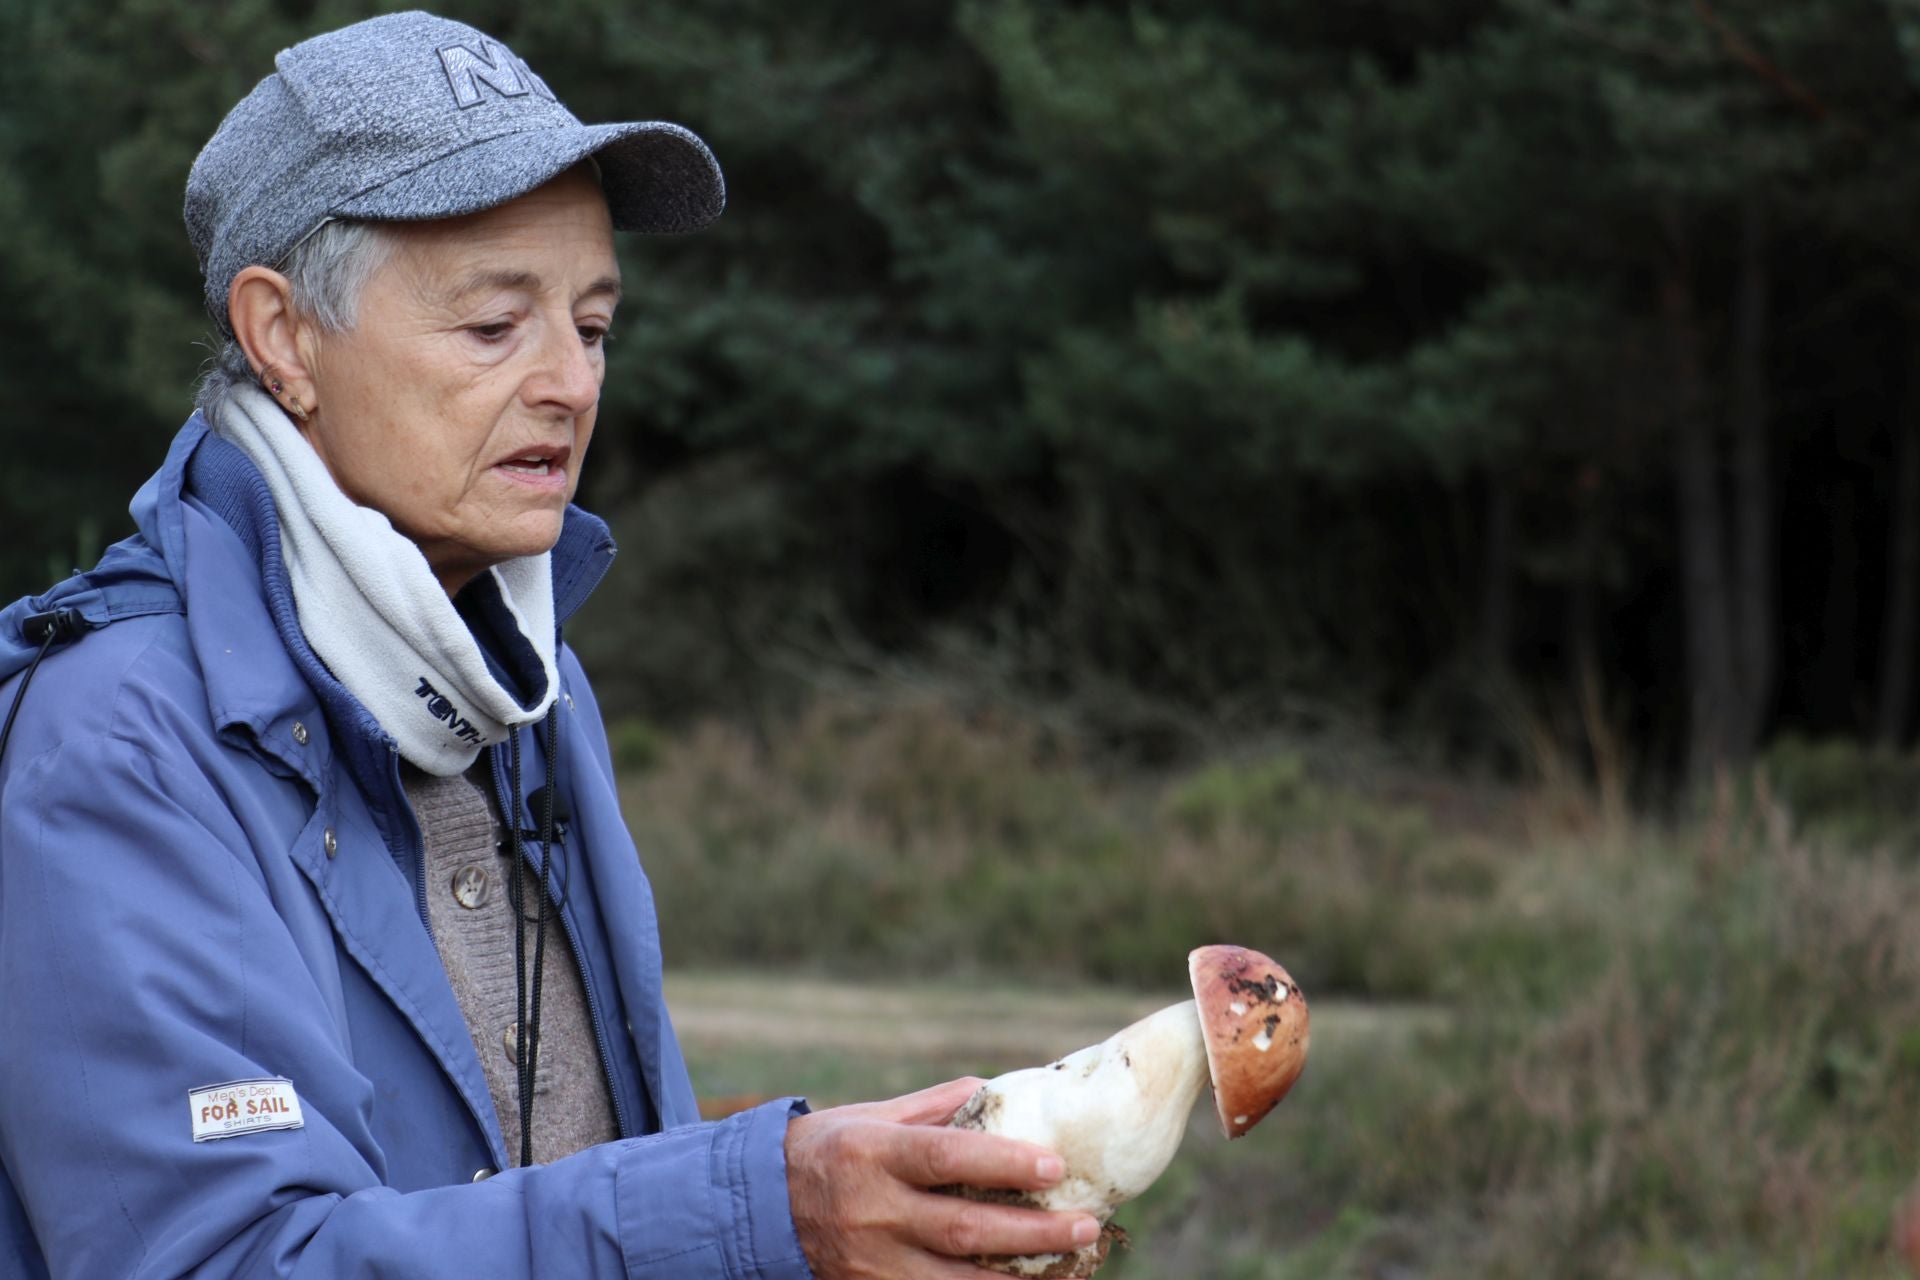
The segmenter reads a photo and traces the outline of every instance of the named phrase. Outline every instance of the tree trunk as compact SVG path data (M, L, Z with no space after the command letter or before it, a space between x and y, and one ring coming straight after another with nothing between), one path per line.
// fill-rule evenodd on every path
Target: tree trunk
M1730 406L1732 506L1733 654L1737 661L1727 746L1731 763L1745 762L1757 746L1764 731L1773 696L1777 654L1775 611L1776 548L1769 457L1770 409L1766 382L1770 295L1768 226L1765 205L1755 198L1742 213L1740 269L1735 302Z
M1901 415L1894 425L1894 476L1891 502L1886 597L1882 634L1875 725L1876 740L1891 747L1904 744L1913 692L1916 625L1920 620L1920 501L1920 425L1915 418L1920 409L1920 389L1911 373Z
M1575 557L1565 621L1565 647L1568 657L1567 677L1569 689L1581 690L1591 674L1604 670L1598 638L1599 626L1597 597L1603 574L1602 541L1601 472L1591 467L1577 480L1573 496L1575 531Z
M1824 580L1824 599L1817 631L1819 645L1807 663L1812 705L1829 711L1836 718L1832 728L1850 735L1865 729L1866 708L1862 706L1860 665L1857 658L1860 620L1860 548L1856 527L1859 505L1856 485L1845 479L1834 476L1822 486L1823 498L1820 504L1827 523L1828 546L1825 553L1828 570Z
M1684 618L1688 724L1686 777L1693 786L1709 783L1729 759L1735 705L1730 584L1725 551L1724 523L1717 465L1717 446L1710 412L1702 334L1694 296L1685 232L1676 216L1668 215L1668 229L1675 252L1661 283L1661 302L1671 365L1674 451L1673 457Z
M1514 502L1510 491L1496 476L1487 479L1486 525L1484 546L1482 606L1480 624L1480 654L1482 674L1497 681L1506 675L1512 650L1513 548Z

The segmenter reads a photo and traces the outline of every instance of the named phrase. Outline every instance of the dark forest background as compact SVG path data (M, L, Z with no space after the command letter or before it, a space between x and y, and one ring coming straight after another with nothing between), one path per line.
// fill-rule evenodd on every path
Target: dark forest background
M1783 731L1908 744L1920 712L1920 315L1913 304L1920 272L1920 18L1910 0L1298 0L1043 4L1026 0L612 5L593 0L450 0L439 7L509 41L585 120L670 117L704 133L728 170L732 206L707 234L626 244L628 295L583 501L610 516L624 543L620 571L578 629L614 709L666 721L715 710L764 720L810 678L915 663L1070 708L1102 739L1147 758L1175 756L1200 736L1360 722L1464 764L1511 769L1542 732L1588 752L1610 742L1651 790L1745 760ZM1 596L37 589L127 531L125 503L184 414L208 338L179 209L185 172L202 141L287 43L389 6L365 3L1 0L8 73L0 79Z

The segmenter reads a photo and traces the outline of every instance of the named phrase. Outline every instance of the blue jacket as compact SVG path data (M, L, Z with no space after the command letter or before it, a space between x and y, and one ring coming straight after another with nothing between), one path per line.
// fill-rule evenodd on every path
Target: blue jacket
M0 1274L9 1277L616 1277L653 1280L809 1277L789 1212L782 1143L798 1101L781 1100L718 1123L702 1123L664 1004L654 902L618 806L604 730L577 659L563 650L558 791L569 823L553 872L565 885L564 931L580 963L623 1137L545 1166L511 1170L481 1065L426 924L421 844L390 740L315 658L297 628L269 494L251 463L194 417L132 507L140 533L109 550L97 568L0 612L0 713L34 652L22 622L54 608L77 609L96 629L51 650L34 676L0 765ZM194 1142L188 1093L216 1083L274 1078L292 1081L304 1126ZM554 553L556 614L564 620L596 584L613 552L604 524L573 509ZM525 789L545 783L537 733L523 732Z

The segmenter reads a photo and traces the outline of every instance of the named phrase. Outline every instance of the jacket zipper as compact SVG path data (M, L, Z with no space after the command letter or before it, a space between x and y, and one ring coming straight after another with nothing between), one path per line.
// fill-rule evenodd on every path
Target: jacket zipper
M617 1128L622 1138L638 1136L632 1131L613 1067L611 1051L599 1003L576 931L564 912L549 901L567 939L581 977L590 1021L599 1053ZM508 786L499 746L489 749L492 774L503 820L516 823L523 816L524 798L516 798L517 803L507 803ZM530 868L535 874L535 886L540 884L539 866L523 836L522 846ZM520 927L519 913L516 909L516 927ZM560 840L556 839L554 849L561 848Z

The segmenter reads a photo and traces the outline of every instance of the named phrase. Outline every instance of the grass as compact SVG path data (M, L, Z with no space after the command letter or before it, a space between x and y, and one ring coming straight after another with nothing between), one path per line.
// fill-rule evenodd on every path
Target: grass
M703 1091L725 1093L814 1092L824 1100L895 1094L939 1078L1022 1066L1105 1036L1181 980L1187 947L1221 939L1262 947L1287 963L1316 1003L1314 1054L1297 1094L1248 1141L1228 1145L1200 1123L1172 1170L1123 1216L1138 1246L1109 1269L1120 1277L1894 1277L1890 1209L1920 1169L1920 873L1908 844L1841 840L1774 799L1762 778L1695 823L1644 823L1548 794L1449 804L1440 783L1362 787L1320 774L1297 753L1249 754L1167 777L1108 776L1033 725L928 706L817 709L761 747L717 725L665 741L625 795L659 897L675 1005ZM742 988L811 1010L798 1024L744 999ZM813 1021L839 1028L825 1040L802 1033Z

